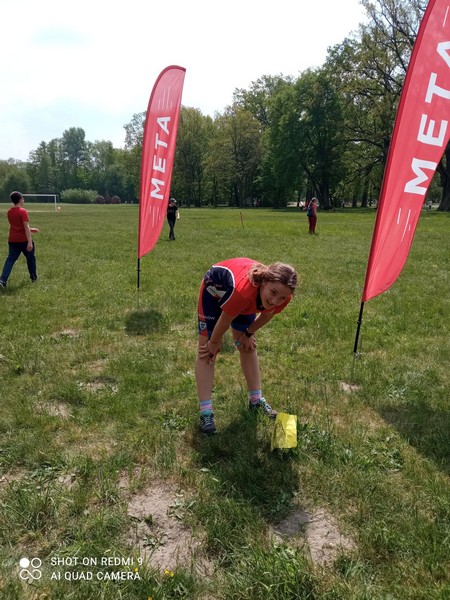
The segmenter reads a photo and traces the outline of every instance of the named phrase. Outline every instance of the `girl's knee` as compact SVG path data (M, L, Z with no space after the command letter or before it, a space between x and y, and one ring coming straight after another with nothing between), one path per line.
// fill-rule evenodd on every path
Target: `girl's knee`
M252 355L256 354L256 347L245 349L242 344L238 346L238 349L241 355L241 356L246 357L252 356Z
M207 345L207 340L203 343L199 342L197 348L197 358L200 358L205 349L206 343Z

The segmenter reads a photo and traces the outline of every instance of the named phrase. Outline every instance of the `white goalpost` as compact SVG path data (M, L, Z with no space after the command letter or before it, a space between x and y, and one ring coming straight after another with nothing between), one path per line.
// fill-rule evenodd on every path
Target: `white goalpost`
M23 197L50 197L54 199L54 202L55 212L57 212L57 195L55 194L22 194Z

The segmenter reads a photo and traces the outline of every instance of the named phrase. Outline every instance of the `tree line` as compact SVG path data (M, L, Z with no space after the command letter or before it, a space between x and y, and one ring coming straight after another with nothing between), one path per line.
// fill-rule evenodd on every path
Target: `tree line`
M182 204L236 206L263 205L277 208L316 195L325 210L346 202L354 206L366 206L378 200L398 103L412 49L426 5L426 0L360 0L366 11L366 20L352 36L328 50L326 60L321 67L304 71L297 77L278 75L263 75L246 89L235 89L232 104L213 117L203 115L199 109L181 106L171 192ZM116 196L126 201L138 202L143 132L145 116L144 112L134 115L125 127L125 146L118 150L108 141L86 142L84 129L73 127L63 132L62 138L40 143L25 163L13 160L0 162L0 199L6 200L11 189L41 193L49 192L59 194L68 189L92 190L104 197ZM450 145L443 154L427 195L439 204L440 210L450 210Z

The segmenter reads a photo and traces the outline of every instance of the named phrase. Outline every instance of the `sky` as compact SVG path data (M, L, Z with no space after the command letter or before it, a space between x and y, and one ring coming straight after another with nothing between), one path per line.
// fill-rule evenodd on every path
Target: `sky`
M79 0L70 3L63 0L0 0L0 20L2 27L0 42L0 160L14 159L25 161L41 142L63 137L63 132L71 127L81 127L85 132L87 141L108 140L117 148L123 147L125 138L124 125L130 122L134 114L146 111L151 90L160 72L170 64L187 68L181 105L197 108L205 115L213 116L230 105L236 88L247 88L262 75L298 76L304 69L322 66L328 48L343 41L364 21L365 13L358 0L226 0L127 0L115 2L110 0Z

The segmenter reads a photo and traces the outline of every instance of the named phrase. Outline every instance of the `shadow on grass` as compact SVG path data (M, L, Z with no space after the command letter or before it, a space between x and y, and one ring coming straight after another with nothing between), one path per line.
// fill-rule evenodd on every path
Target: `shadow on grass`
M134 311L128 314L125 323L125 329L128 335L145 335L154 332L163 330L165 326L165 320L163 315L158 311L150 309L146 310L140 310Z
M415 447L420 453L430 459L446 474L450 474L450 411L438 410L431 408L424 402L405 404L394 406L390 404L376 408L382 417L399 432L402 437L411 445Z
M37 284L32 284L28 281L21 281L20 283L12 284L8 284L6 288L1 288L0 291L0 296L11 296L15 295L21 291L24 288L30 285L35 285Z
M218 433L210 438L199 433L194 438L193 444L198 454L198 459L201 468L207 468L214 477L221 482L223 490L230 496L247 503L252 507L257 508L266 520L272 522L285 516L291 508L291 502L299 487L298 470L292 454L278 450L270 451L270 434L264 426L263 441L258 438L258 420L265 417L244 413L231 422L226 428L221 429L218 422Z

